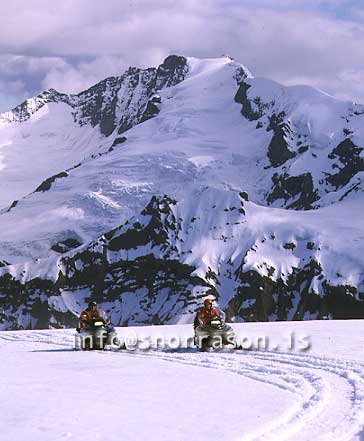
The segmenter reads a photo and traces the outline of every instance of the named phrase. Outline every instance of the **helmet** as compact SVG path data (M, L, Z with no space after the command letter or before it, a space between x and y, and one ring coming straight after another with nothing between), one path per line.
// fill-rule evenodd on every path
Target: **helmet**
M204 301L204 306L207 306L208 304L212 305L213 304L213 300L210 298L206 298Z
M93 306L97 306L97 303L94 301L90 301L88 304L88 308L92 308Z

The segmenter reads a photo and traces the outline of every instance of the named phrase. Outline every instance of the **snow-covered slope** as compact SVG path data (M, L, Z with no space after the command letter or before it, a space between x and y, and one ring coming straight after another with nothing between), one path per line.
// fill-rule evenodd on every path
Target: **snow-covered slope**
M237 321L360 316L363 312L363 263L364 235L361 220L363 197L364 106L339 101L317 90L303 86L285 87L266 79L256 78L243 66L228 57L208 60L170 56L158 68L144 69L131 68L120 77L109 78L78 95L67 95L51 90L0 116L0 177L2 209L0 213L0 284L1 306L0 327L6 328L74 325L76 315L90 297L102 302L118 323L173 323L189 320L206 292L214 292L229 316Z
M158 108L149 99L155 91L175 84L184 79L187 70L185 57L170 56L158 68L144 69L130 68L120 77L110 77L78 95L66 95L50 89L33 98L27 100L11 111L0 115L1 151L1 166L0 185L8 188L6 194L1 194L0 207L32 192L43 180L65 169L74 167L93 154L97 155L106 146L110 147L110 140L106 141L105 136L110 135L117 127L119 134L136 124L147 119L158 112Z
M363 158L364 120L364 106L350 102L342 102L318 90L305 86L285 87L269 80L258 78L242 82L235 97L236 101L242 104L242 114L249 120L255 123L258 130L265 129L274 133L267 148L269 166L274 169L272 177L273 186L267 195L267 200L269 204L299 209L318 207L342 200L353 191L363 190L363 180L364 162Z
M127 339L129 350L117 352L92 351L88 352L74 351L74 331L70 330L0 332L0 356L5 362L0 365L0 392L4 398L0 402L0 430L4 441L20 440L39 441L70 439L85 441L90 439L125 440L133 441L147 438L151 440L207 440L282 441L286 440L309 441L313 440L358 441L363 438L364 414L364 361L362 347L362 321L314 321L313 322L269 323L233 325L238 337L250 351L223 351L216 353L200 353L185 343L192 338L192 326L159 326L118 329L119 335ZM310 350L302 351L308 343L312 344ZM263 351L265 341L269 343Z

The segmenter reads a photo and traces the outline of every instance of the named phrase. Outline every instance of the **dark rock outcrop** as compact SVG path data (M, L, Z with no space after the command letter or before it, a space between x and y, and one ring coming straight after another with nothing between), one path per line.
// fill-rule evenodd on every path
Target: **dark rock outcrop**
M287 208L299 210L301 209L308 210L313 208L312 204L319 199L318 191L314 188L311 174L307 173L299 176L290 176L286 174L279 175L277 173L272 176L273 186L267 197L267 202L271 204L279 199L283 199Z
M113 151L116 146L122 144L127 141L127 138L124 136L119 137L115 138L111 146L108 151Z
M297 154L289 149L289 144L288 140L291 136L291 130L288 122L284 121L285 114L286 113L282 112L277 115L274 112L269 118L269 124L267 128L267 131L273 130L273 136L268 147L268 157L273 167L277 167L280 166L290 159L294 158Z
M170 55L164 61L157 69L156 76L156 85L155 83L156 90L160 90L166 87L170 87L176 85L184 79L187 72L187 60L184 56Z
M110 77L78 95L78 103L75 114L75 119L82 125L88 123L94 126L99 125L101 133L108 137L116 129L120 135L135 125L143 122L157 114L159 110L152 96L161 89L175 85L184 80L187 70L187 58L171 55L157 68L139 69L131 66L121 77Z
M258 96L252 100L255 105L253 109L252 102L248 96L247 92L251 86L243 81L242 81L234 98L235 102L242 104L241 113L244 117L250 121L254 121L257 120L263 116L265 108L267 107L261 100Z
M359 156L363 149L363 148L356 146L351 139L347 138L338 145L328 156L331 159L337 160L341 163L341 167L339 166L339 171L326 177L326 182L332 185L336 189L344 187L358 172L364 171L364 159Z
M68 177L68 173L66 172L61 172L48 178L39 185L34 192L44 192L49 190L52 186L56 179L58 179Z
M78 239L74 238L67 238L66 240L60 241L55 244L52 245L51 248L54 251L58 253L63 253L61 254L68 252L73 249L79 247L81 244Z
M226 309L227 320L249 321L302 320L310 318L319 319L347 319L362 318L364 313L364 303L355 287L349 286L332 286L325 280L320 264L314 260L310 260L303 268L293 268L292 272L285 281L281 278L274 280L255 271L244 272L243 265L236 270L234 276L237 280L237 287ZM322 279L323 291L319 293L312 290L311 283L316 276Z

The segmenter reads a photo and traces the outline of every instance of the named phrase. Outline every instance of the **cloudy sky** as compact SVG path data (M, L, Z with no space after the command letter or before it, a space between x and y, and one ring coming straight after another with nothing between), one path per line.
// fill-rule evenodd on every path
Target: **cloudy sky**
M141 67L157 66L170 53L200 57L216 57L227 54L244 64L257 76L264 76L286 84L310 84L340 98L364 102L364 2L352 0L118 0L91 1L87 0L63 0L57 3L46 0L14 0L1 5L0 20L0 111L7 110L25 99L51 87L63 92L79 92L107 76L119 75L130 65Z

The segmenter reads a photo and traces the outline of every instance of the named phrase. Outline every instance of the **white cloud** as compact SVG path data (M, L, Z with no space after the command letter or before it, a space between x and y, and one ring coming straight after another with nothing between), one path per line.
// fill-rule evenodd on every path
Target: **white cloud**
M64 0L56 4L47 0L14 0L2 6L2 14L0 30L0 51L14 54L8 64L0 62L0 80L21 81L25 84L24 90L33 93L43 88L54 87L62 91L76 92L110 75L119 75L128 64L143 67L158 65L167 54L174 53L203 57L219 56L228 53L244 64L256 75L269 77L286 84L301 82L315 86L339 97L351 98L364 102L364 92L361 87L364 69L362 52L364 45L364 24L359 20L355 20L363 11L351 0L259 0L207 0L203 2L188 0L178 2L169 0L111 0L104 2L91 2L87 0ZM350 19L343 20L345 13Z
M43 88L47 89L52 87L61 92L76 93L86 89L100 80L110 76L117 76L122 74L127 67L125 63L120 57L110 56L102 56L90 61L79 62L74 66L66 63L62 66L54 66L47 72L42 82Z

